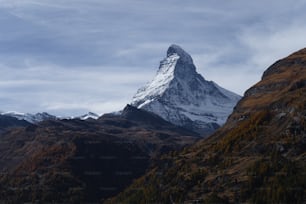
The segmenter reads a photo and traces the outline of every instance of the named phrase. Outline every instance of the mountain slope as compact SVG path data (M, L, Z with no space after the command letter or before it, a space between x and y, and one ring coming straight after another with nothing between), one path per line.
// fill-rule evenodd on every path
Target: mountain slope
M5 131L11 128L20 127L25 127L30 125L30 123L24 120L20 120L14 117L9 116L5 115L0 115L0 134L4 131Z
M208 138L200 141L191 147L175 154L170 154L166 156L145 175L136 181L126 190L108 203L185 203L306 203L306 197L306 93L306 49L303 49L275 63L265 71L261 81L248 90L238 104L225 125L214 134Z
M133 98L131 105L143 109L150 111L160 116L171 123L194 130L204 135L208 135L215 130L221 125L224 124L228 116L240 98L240 96L222 88L212 81L206 81L201 75L196 72L196 68L190 55L177 45L171 45L167 52L167 57L161 61L160 66L156 75L152 81L143 87L139 89Z
M78 119L64 120L48 120L22 128L12 129L0 136L0 164L1 168L0 179L0 202L23 203L28 202L53 203L98 203L109 197L113 196L122 190L136 178L144 174L146 170L160 154L180 149L195 142L199 137L196 133L190 132L176 126L151 113L128 106L123 110L123 116L105 115L96 120L85 120ZM139 117L147 119L139 121Z

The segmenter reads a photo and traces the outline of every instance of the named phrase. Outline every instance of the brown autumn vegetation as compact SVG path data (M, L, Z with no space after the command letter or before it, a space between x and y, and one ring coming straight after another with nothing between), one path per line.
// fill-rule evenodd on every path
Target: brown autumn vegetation
M98 203L109 197L113 196L122 190L136 178L144 174L146 170L160 154L179 149L194 142L199 138L196 134L177 127L152 114L129 107L129 113L127 117L131 117L137 112L138 116L147 119L146 123L119 116L106 115L97 120L82 121L78 120L60 120L48 121L22 128L12 129L0 136L0 203L23 203L27 202L52 203Z
M211 136L182 151L166 155L145 175L136 181L123 192L105 203L306 203L306 197L306 100L306 48L289 56L275 63L265 72L261 81L247 91L224 126Z

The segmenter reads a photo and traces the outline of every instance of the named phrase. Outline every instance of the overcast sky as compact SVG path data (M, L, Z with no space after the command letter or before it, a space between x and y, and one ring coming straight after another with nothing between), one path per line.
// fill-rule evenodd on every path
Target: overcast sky
M0 111L39 112L45 111L60 116L78 115L90 111L101 114L122 109L130 101L138 89L153 78L161 60L165 57L167 48L173 43L179 45L192 55L198 71L205 79L214 81L223 87L242 95L244 91L259 80L264 70L275 61L297 50L306 47L306 0L259 0L255 1L235 0L156 0L152 1L140 0L0 0Z

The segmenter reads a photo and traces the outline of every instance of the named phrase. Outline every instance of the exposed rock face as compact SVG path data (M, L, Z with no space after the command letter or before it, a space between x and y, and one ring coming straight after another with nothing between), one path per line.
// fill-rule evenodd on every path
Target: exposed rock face
M264 109L268 109L276 111L279 110L280 112L284 108L288 109L289 97L286 98L286 96L293 94L297 92L300 93L305 87L306 81L305 77L306 69L306 48L294 53L283 59L279 60L272 65L263 73L262 80L246 91L245 95L242 99L237 105L234 112L229 119L230 122L236 120L244 115ZM295 102L301 102L302 98Z
M156 75L152 81L138 90L131 103L133 106L150 111L160 116L171 123L191 129L200 133L204 136L209 134L216 130L220 125L224 124L228 116L240 98L240 96L222 88L212 81L206 81L201 75L196 72L196 68L190 55L177 45L171 45L167 52L167 57L161 61L160 66Z

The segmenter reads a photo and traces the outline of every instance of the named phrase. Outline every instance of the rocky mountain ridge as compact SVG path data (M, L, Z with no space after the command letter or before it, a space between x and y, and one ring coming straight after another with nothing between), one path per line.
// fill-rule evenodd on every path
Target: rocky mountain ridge
M80 116L72 117L60 117L52 115L46 112L38 113L34 114L26 113L21 113L13 111L8 111L10 112L4 112L0 113L1 116L7 116L15 118L22 121L23 120L33 124L36 124L43 121L50 120L72 119L79 119L83 120L92 119L96 120L100 117L98 114L91 112L89 112Z
M27 113L22 113L11 111L9 112L2 112L1 115L4 116L8 116L13 117L19 120L24 120L30 123L37 123L41 122L45 120L55 120L57 117L45 112L33 114Z

